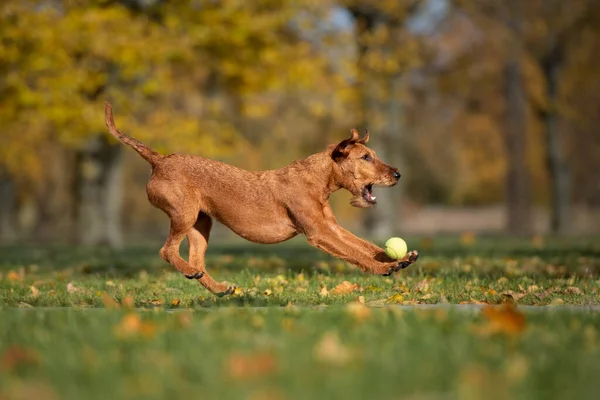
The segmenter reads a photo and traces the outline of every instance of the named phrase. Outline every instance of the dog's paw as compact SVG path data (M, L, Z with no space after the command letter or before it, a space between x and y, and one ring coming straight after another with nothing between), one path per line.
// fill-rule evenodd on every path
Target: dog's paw
M203 271L197 271L192 274L188 275L184 274L184 276L188 279L200 279L204 276L205 272Z
M419 255L418 251L414 250L407 253L407 254L404 258L404 260L399 262L395 268L395 272L406 268L418 260L419 256Z
M400 261L396 264L390 267L388 271L380 275L389 276L396 272L406 268L415 262L416 262L419 257L418 251L414 250L409 252L408 252L406 256Z
M234 285L229 285L223 292L217 293L215 294L219 297L222 297L234 294L235 291L237 287Z

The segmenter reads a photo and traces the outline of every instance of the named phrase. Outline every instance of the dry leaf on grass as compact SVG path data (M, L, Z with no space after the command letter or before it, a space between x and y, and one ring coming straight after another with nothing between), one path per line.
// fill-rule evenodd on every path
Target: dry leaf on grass
M347 294L359 289L359 285L355 283L351 283L347 281L345 281L335 287L330 293L333 294Z
M427 280L428 279L424 279L418 283L414 288L414 291L419 292L424 294L428 292L429 290L429 284Z
M329 292L326 286L323 286L320 291L319 294L322 297L327 297L329 294Z
M30 289L32 293L33 298L34 297L37 297L40 293L40 292L35 286L31 286Z
M120 304L111 296L108 293L104 292L103 295L103 301L105 308L110 309L118 309L120 308Z
M276 361L272 354L261 352L263 353L245 354L239 354L235 353L230 355L228 359L227 366L228 373L232 378L239 379L252 379L273 373L276 369Z
M394 294L386 300L386 303L389 304L402 304L404 300L404 297L400 294Z
M143 321L138 314L130 313L124 316L115 328L116 335L120 338L130 338L134 337L151 338L155 336L157 329L156 324L148 321Z
M135 303L134 299L131 296L127 296L123 298L121 302L121 305L124 309L131 310L135 307Z
M10 281L17 281L22 280L22 276L18 273L14 271L9 271L6 276L6 279Z
M524 316L512 303L506 303L500 306L491 306L484 308L482 313L487 322L476 331L483 335L504 334L508 336L516 336L522 333L526 326L526 321Z
M352 359L351 353L347 346L346 346L341 343L337 332L326 332L321 339L315 346L315 357L322 363L340 366L347 364Z
M74 283L70 282L67 285L66 290L67 288L67 293L71 294L76 292L79 290L72 284Z
M361 322L365 320L370 318L372 311L370 308L363 303L359 302L351 302L346 305L346 309L349 315L355 318L356 320Z
M517 302L522 298L528 294L526 293L518 293L511 291L513 290L510 290L502 292L502 295L511 299Z
M565 293L570 294L574 294L578 295L581 294L581 290L577 287L570 286L565 289Z
M2 370L12 371L22 366L32 366L39 365L40 361L39 355L33 350L16 346L7 348L1 357L0 366Z

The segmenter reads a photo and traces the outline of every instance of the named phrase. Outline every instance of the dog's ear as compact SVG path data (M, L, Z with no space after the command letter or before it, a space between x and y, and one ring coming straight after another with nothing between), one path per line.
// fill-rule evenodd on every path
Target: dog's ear
M361 139L357 140L357 143L364 144L366 144L369 140L370 134L369 136L369 131L370 130L366 129L365 136Z
M331 157L335 160L346 157L348 155L350 146L354 145L358 141L360 137L359 133L355 129L351 129L351 137L347 139L343 140L333 149Z

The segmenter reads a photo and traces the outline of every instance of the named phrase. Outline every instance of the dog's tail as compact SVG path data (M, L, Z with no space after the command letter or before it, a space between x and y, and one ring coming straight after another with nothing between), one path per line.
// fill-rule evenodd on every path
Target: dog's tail
M129 136L124 134L118 130L115 124L112 109L112 105L107 101L105 104L105 122L111 134L119 141L131 147L136 151L147 161L153 166L164 156L156 152L141 142Z

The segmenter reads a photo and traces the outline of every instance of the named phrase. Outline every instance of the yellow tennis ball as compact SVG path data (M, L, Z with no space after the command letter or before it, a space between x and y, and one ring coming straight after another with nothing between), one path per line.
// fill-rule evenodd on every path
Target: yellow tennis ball
M396 237L392 237L386 241L385 246L385 251L388 256L394 259L399 259L403 258L406 254L408 249L406 242L402 238Z

